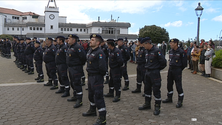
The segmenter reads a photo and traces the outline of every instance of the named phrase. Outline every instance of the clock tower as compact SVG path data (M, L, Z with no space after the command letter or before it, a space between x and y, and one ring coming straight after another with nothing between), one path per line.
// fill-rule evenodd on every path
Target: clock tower
M59 9L56 4L55 0L49 0L48 3L48 4L45 8L45 33L58 33L59 31Z

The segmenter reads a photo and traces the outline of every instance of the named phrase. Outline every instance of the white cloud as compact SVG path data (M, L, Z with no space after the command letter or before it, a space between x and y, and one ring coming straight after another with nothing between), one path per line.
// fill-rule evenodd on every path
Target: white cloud
M158 12L163 8L163 4L162 6L157 7L153 12Z
M176 27L181 27L183 23L181 22L183 21L177 21L173 22L169 22L166 24L163 25L166 27L171 27L169 26Z
M188 22L186 25L187 26L195 24L192 22Z
M222 22L222 15L221 15L219 16L218 16L212 19L213 21L217 21Z
M117 12L134 14L137 13L139 14L144 12L148 9L161 4L163 2L161 1L130 1L132 0L126 1L120 1L114 0L110 1L83 1L57 0L56 3L59 8L60 14L58 15L63 16L67 16L67 22L84 23L91 22L93 21L92 17L91 17L84 12L94 10L96 11L101 12ZM34 12L41 15L44 15L45 6L47 6L48 2L47 0L41 1L33 1L31 2L26 0L26 1L15 1L14 0L12 5L11 3L12 1L2 1L0 0L0 5L3 7L8 8L15 9L19 11L25 12L29 11Z
M208 19L204 18L200 20L202 22L207 20Z
M178 7L179 10L183 11L183 12L187 10L184 6L184 1L174 1L174 5L177 7Z
M218 12L216 8L208 8L204 10L206 11L204 12L209 13L213 13Z

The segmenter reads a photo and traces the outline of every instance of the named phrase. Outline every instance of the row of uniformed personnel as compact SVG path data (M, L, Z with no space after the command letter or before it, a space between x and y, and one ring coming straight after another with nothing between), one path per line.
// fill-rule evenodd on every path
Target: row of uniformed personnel
M1 56L4 57L8 58L9 60L11 57L11 43L9 39L8 38L4 38L0 40L0 44Z

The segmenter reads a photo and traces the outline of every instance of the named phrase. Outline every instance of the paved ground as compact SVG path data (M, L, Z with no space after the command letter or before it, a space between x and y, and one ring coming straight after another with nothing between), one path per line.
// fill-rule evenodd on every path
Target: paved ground
M144 103L144 98L139 94L132 94L131 90L135 89L136 83L135 71L136 65L134 64L129 64L128 68L130 76L130 90L122 92L121 102L113 103L111 98L105 98L107 109L107 124L114 125L145 125L149 124L154 125L186 125L190 124L195 125L218 125L222 124L222 83L218 82L202 77L199 75L192 75L189 70L185 69L183 72L183 83L185 98L183 107L179 109L175 107L177 100L176 90L173 98L174 102L171 104L162 104L161 113L159 116L153 116L153 104L151 110L139 111L138 107ZM0 57L0 70L1 72L0 77L1 81L0 88L0 125L4 124L5 125L32 125L36 124L43 125L59 124L66 125L90 125L95 122L97 117L82 117L82 113L88 110L89 106L89 102L87 98L87 92L84 87L83 106L77 109L73 108L74 103L67 102L65 98L60 98L61 95L55 94L55 91L49 90L49 87L44 87L42 83L38 84L33 81L37 74L29 76L18 69L16 67L13 63L13 59L8 60ZM166 99L166 88L167 68L161 72L162 78L162 99ZM108 85L105 85L104 92L108 93Z

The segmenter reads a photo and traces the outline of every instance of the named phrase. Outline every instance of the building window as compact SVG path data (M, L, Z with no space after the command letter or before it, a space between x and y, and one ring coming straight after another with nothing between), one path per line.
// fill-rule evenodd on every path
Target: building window
M53 29L53 25L52 26L51 24L50 29Z
M64 28L64 31L66 31L66 28Z
M113 28L102 28L102 34L114 34L115 33L115 29Z
M72 28L70 28L70 31L72 31Z
M40 27L41 32L42 31L42 27Z
M63 28L61 28L61 31L63 31Z
M17 28L17 31L19 31L19 28Z
M9 27L6 29L9 30Z
M22 31L24 31L24 28L22 28Z
M37 30L39 30L39 27L37 27Z
M82 32L82 29L80 29L80 32Z
M22 17L23 20L27 20L27 17Z
M19 20L19 17L13 16L12 15L12 19L16 19Z
M84 32L86 32L86 29L84 29Z
M33 30L35 30L35 27L33 27Z
M14 27L12 27L13 32L14 31Z
M32 27L30 27L30 30L32 30Z
M76 30L78 33L78 28Z
M69 31L69 28L67 28L67 31Z

